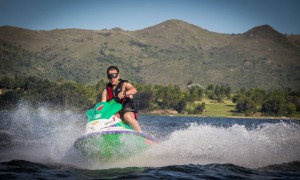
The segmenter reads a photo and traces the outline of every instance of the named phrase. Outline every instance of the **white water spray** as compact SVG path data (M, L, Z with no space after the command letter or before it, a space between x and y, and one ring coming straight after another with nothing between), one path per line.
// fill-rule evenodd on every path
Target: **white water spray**
M193 124L187 129L175 131L170 135L169 139L142 155L147 159L148 166L164 166L178 164L209 164L213 163L224 164L228 163L251 168L263 167L268 165L285 163L300 160L300 125L295 123L289 124L283 122L275 124L265 123L252 130L247 129L244 125L234 125L228 128L220 127L216 127L209 125L199 125Z
M40 107L39 109L35 110L23 104L20 108L13 112L10 112L10 119L6 119L8 125L7 130L10 134L9 145L4 152L0 155L0 161L7 161L15 159L27 160L29 161L47 163L67 163L64 158L73 146L74 141L82 134L82 128L85 122L83 115L77 114L70 111L55 111L45 107Z
M2 151L0 155L0 161L7 161L15 159L20 159L35 162L69 164L83 168L96 169L101 169L119 167L155 167L179 164L205 164L216 163L221 164L228 163L246 167L254 168L300 160L300 125L295 123L286 123L282 122L272 123L267 123L260 125L256 128L248 129L243 125L233 125L229 127L220 127L203 124L192 124L187 128L177 127L181 130L174 130L167 139L145 152L126 160L111 162L82 162L80 155L75 153L73 144L77 138L81 136L84 130L86 121L83 114L79 114L69 111L55 111L44 107L34 110L26 106L20 106L20 108L12 113L11 119L6 119L8 125L7 129L11 135L11 146ZM161 132L155 132L157 135Z

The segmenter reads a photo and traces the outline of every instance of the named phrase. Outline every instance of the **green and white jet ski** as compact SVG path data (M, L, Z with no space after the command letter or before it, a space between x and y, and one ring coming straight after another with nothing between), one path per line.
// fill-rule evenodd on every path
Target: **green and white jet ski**
M101 102L97 104L94 108L87 111L86 114L88 121L86 125L85 133L75 141L74 146L84 155L90 158L103 159L107 160L123 158L128 158L149 148L158 142L158 140L148 134L135 131L128 125L122 122L122 120L116 116L116 113L122 109L122 104L117 103L114 99L108 102Z

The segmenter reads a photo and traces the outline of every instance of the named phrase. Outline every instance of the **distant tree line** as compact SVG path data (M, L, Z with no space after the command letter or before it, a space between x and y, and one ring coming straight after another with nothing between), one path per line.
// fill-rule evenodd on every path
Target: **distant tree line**
M205 109L205 103L196 103L204 98L208 98L218 103L222 103L224 99L231 99L236 105L236 111L248 115L259 113L271 115L290 115L296 111L300 111L300 91L288 89L286 90L277 90L269 91L258 89L249 89L251 90L241 89L231 98L231 88L227 85L217 85L211 84L204 88L200 85L196 84L188 83L187 88L183 89L176 85L155 85L136 83L131 83L138 89L138 93L134 96L137 109L141 110L174 109L180 113L195 114L202 113ZM94 106L100 99L100 94L105 87L107 81L101 80L95 85L83 85L76 82L60 79L54 82L37 77L18 77L12 78L3 76L0 80L0 88L1 92L0 99L0 109L9 109L15 107L20 103L24 102L34 107L38 107L42 105L46 105L56 108L86 110Z
M195 103L195 101L201 101L204 97L208 97L209 99L214 100L221 102L225 99L230 98L231 88L228 86L220 85L216 85L211 84L204 88L197 84L189 84L185 90L183 90L177 85L165 85L167 86L159 85L152 85L138 84L134 84L139 92L135 97L135 101L138 109L148 109L152 110L157 109L174 109L180 113L182 112L186 112L190 114L196 114L201 113L205 108L205 103L199 104ZM187 108L187 104L188 105L193 108Z
M287 116L292 114L297 111L300 111L300 90L284 89L286 90L272 90L268 91L260 89L252 89L248 90L242 89L234 95L232 99L235 104L236 102L236 111L241 113L245 113L247 115L251 115L257 113L261 113L267 115L283 116Z
M15 107L21 103L26 103L34 107L45 105L57 108L86 110L92 107L96 103L100 101L100 94L105 87L107 82L103 80L99 81L96 85L91 85L85 86L79 83L71 81L67 81L60 79L54 82L37 77L17 77L13 78L7 77L2 77L0 80L0 88L3 92L0 96L0 109L9 109ZM147 84L133 83L138 90L138 92L135 96L136 107L140 110L171 109L175 109L179 112L186 112L190 114L197 114L202 112L205 108L205 104L196 104L195 101L200 101L207 94L209 98L216 100L219 102L224 98L229 98L230 94L230 87L226 86L219 86L209 85L206 89L199 86L201 85L189 84L186 90L182 90L178 85L151 85ZM186 108L189 103L189 109Z
M0 97L0 108L4 109L8 109L16 107L20 103L26 103L33 107L37 107L43 105L45 105L57 108L74 108L85 109L89 107L93 102L90 97L94 95L94 90L92 86L84 86L78 83L71 81L67 81L59 80L56 82L52 82L46 79L42 79L37 77L29 77L21 78L23 77L15 78L3 77L0 81L0 87L3 91Z

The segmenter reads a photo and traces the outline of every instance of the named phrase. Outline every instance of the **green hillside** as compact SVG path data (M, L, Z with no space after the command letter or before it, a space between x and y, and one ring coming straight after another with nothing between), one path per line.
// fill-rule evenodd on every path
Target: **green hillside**
M269 89L274 88L300 88L300 56L299 35L283 35L267 25L256 27L242 34L225 34L215 33L185 22L177 20L169 20L160 24L136 31L125 31L119 28L104 30L58 29L47 31L38 31L6 26L0 27L0 76L24 76L35 75L53 80L62 78L76 81L87 84L96 84L100 79L104 79L107 67L113 64L119 66L123 77L136 82L156 84L177 84L184 88L188 82L199 84L205 87L209 84L229 84L233 89L257 87Z

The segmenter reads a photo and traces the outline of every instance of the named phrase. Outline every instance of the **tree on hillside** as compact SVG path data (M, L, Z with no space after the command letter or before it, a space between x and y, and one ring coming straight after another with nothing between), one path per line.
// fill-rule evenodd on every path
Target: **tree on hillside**
M252 89L248 90L244 90L239 92L232 98L233 102L237 103L236 108L237 112L240 112L245 113L249 115L254 113L259 112L270 115L289 115L296 111L297 109L295 102L296 102L297 96L293 96L291 92L284 90L277 90L271 91L267 93L265 90L257 89Z
M200 104L196 105L195 110L194 108L193 114L198 114L202 113L205 109L205 103Z
M273 91L266 97L264 102L263 102L261 111L266 114L275 115L287 115L292 114L295 110L296 112L296 107L293 103L288 101L288 99L291 99L287 97L289 95L285 92L281 91Z
M196 84L189 84L191 85L187 86L188 92L190 93L186 94L186 100L191 102L194 101L198 101L202 100L202 99L204 96L204 90L200 85Z
M210 99L214 100L216 97L214 90L215 92L215 88L213 84L211 84L207 86L205 93L206 97L208 97Z
M157 95L161 101L160 104L161 107L164 108L172 108L176 106L180 100L181 98L182 93L180 87L177 85L168 85L168 86L161 88L158 90Z

